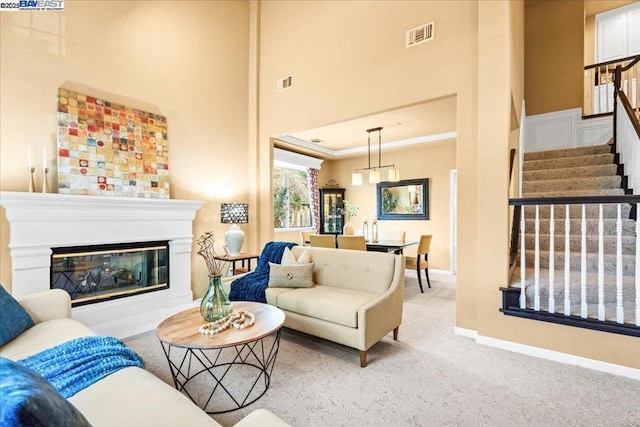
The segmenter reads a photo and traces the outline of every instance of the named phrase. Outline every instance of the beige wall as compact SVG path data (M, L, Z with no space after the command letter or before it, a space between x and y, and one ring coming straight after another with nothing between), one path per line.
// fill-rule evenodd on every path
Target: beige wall
M422 234L433 234L433 238L429 258L430 268L449 271L450 245L450 192L449 171L456 168L456 144L454 140L439 142L382 152L383 164L394 164L400 169L401 179L429 178L429 220L410 221L386 220L378 220L378 229L381 236L385 230L405 230L407 239L417 241ZM349 220L357 230L362 230L363 220L371 220L376 214L376 185L366 183L361 186L351 186L351 175L356 169L367 165L367 156L353 158L330 162L332 177L345 188L345 199L352 200L359 209L357 215ZM411 247L404 250L405 255L415 256L417 247ZM327 181L320 181L323 186Z
M127 1L67 1L64 12L1 12L0 69L0 112L2 119L0 134L0 190L27 191L27 147L31 146L40 154L44 144L51 154L55 152L57 87L64 86L165 115L168 122L171 198L204 200L206 204L197 214L194 226L194 236L212 229L222 242L226 226L219 223L219 206L222 201L246 201L248 196L248 77L249 3L242 1L217 2ZM7 223L3 214L0 253L2 284L11 289ZM203 294L207 284L205 263L194 254L192 286L197 297ZM55 33L46 37L38 31L43 29ZM55 164L51 162L52 175L56 176Z
M583 82L584 22L584 10L582 1L566 0L542 1L525 10L525 95L527 115L532 115L561 110L582 107Z
M477 234L477 153L475 123L476 99L477 1L449 1L302 2L269 1L262 3L261 28L260 135L259 139L262 206L270 206L270 190L269 137L317 127L450 95L457 95L457 139L455 164L458 168L459 194L458 308L457 313L458 323L471 329L477 327L477 272L476 268ZM432 20L436 21L436 36L433 41L408 49L404 45L405 31ZM276 79L294 72L294 87L284 92L276 92ZM270 240L273 234L272 230L263 229L259 235L262 242ZM261 223L271 222L270 209L261 212ZM346 176L338 181L350 182Z

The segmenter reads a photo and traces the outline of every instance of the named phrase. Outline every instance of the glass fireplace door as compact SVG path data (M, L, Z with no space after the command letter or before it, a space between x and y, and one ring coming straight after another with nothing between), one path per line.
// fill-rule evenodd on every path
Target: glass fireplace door
M169 261L168 242L146 242L140 243L62 248L54 248L51 263L51 288L63 289L69 293L74 306L120 297L124 297L169 287L168 272Z

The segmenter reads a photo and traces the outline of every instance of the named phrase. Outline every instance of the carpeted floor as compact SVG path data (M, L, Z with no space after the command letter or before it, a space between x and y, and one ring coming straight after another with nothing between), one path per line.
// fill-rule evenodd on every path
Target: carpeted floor
M526 356L476 344L473 340L455 335L455 277L432 274L432 288L420 293L415 275L407 271L404 314L398 343L392 340L391 334L370 349L367 368L360 368L357 350L289 330L283 330L280 349L273 373L271 385L264 396L247 408L213 417L222 424L229 427L254 409L266 407L294 426L563 426L640 426L640 382L630 379ZM124 341L145 360L147 369L172 385L167 363L154 331Z

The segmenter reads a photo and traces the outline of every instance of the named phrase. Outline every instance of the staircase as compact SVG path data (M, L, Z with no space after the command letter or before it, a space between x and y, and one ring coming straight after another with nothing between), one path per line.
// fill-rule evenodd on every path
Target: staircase
M632 218L632 205L626 204L579 204L569 205L569 218L566 222L566 204L553 205L553 240L551 236L551 205L524 206L525 230L525 284L527 307L533 307L536 302L535 280L536 276L535 263L539 263L538 285L539 309L553 313L564 313L568 307L572 315L598 318L599 286L599 265L602 265L603 276L604 318L611 321L616 321L617 303L621 295L624 312L624 323L635 323L636 301L635 277L636 273L636 222ZM624 195L623 182L609 144L597 146L529 153L525 154L523 168L522 198L606 196ZM513 273L511 287L521 287L520 253ZM620 212L622 258L619 264L617 257L617 228L618 208ZM539 256L537 262L535 255L536 236L535 231L536 208L538 209L539 227ZM622 294L617 287L617 273L620 264L622 272ZM600 244L599 231L601 226L603 230L602 248L603 254L601 261L599 251ZM582 226L586 228L586 243L583 254L582 241ZM569 262L565 261L566 240L569 244ZM569 229L568 239L564 238L567 225ZM603 222L599 221L601 205ZM586 279L584 284L582 279L583 273ZM570 285L565 288L566 279Z

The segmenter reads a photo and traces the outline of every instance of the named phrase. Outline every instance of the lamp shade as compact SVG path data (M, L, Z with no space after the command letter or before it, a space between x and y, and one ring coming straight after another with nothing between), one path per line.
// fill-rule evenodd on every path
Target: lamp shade
M363 183L363 178L362 173L358 172L354 172L356 173L352 173L352 185L362 185Z
M248 223L248 204L240 203L221 203L221 222L228 224L241 224Z
M373 170L369 172L369 183L379 183L380 181L380 172L377 170Z
M244 233L237 224L241 224L248 223L248 204L238 203L221 203L221 222L223 223L232 224L225 234L225 245L228 252L231 256L239 255L241 250L244 238Z
M392 182L396 182L400 180L400 177L399 170L394 167L388 170L388 181Z

